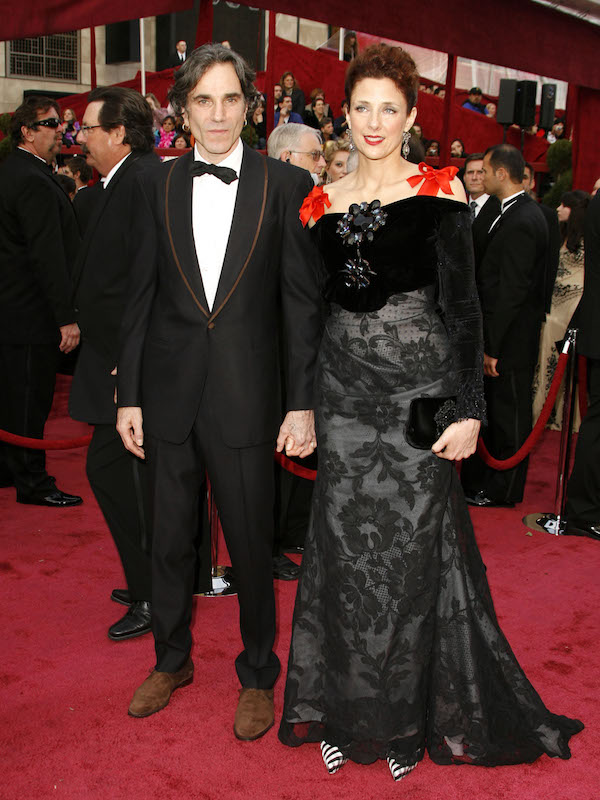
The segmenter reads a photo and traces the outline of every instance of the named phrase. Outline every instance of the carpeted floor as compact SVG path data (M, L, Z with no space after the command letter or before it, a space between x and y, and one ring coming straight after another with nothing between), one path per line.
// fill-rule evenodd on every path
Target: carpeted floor
M600 638L600 544L586 539L530 534L520 521L526 513L552 509L558 434L547 432L532 459L525 503L513 510L474 510L473 517L499 616L511 645L550 710L580 718L587 728L572 740L572 759L565 762L544 757L533 765L488 769L469 767L438 767L427 759L401 784L395 786L384 763L366 767L349 763L337 776L327 776L315 744L292 750L279 745L275 728L256 743L239 743L231 733L238 688L233 661L240 648L236 598L196 599L194 627L195 681L175 694L168 708L149 719L134 720L125 714L132 693L154 663L150 636L117 644L107 639L106 629L125 610L109 600L111 589L124 584L113 544L86 481L83 450L51 453L47 460L60 488L85 496L84 506L63 511L15 504L13 489L0 489L0 590L2 614L2 665L0 669L0 799L39 800L54 798L105 800L380 800L399 797L415 800L591 800L600 799L600 767L598 645ZM285 664L296 583L277 582L279 633L275 649ZM55 438L84 433L86 428L65 418L64 398L60 395L46 435ZM281 710L283 679L276 685L276 712Z

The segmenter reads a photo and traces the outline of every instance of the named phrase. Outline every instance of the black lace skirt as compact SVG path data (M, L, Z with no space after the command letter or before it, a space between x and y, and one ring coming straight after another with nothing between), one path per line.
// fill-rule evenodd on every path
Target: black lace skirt
M457 473L452 464L408 445L404 434L410 400L421 395L440 396L449 393L444 381L449 369L448 340L429 290L394 296L380 312L359 314L332 307L320 354L318 425L319 468L296 602L280 739L290 746L324 739L361 764L392 755L402 766L422 759L425 748L437 764L468 763L487 766L531 762L543 753L568 759L570 736L584 728L579 721L550 714L525 676L498 625L485 574Z

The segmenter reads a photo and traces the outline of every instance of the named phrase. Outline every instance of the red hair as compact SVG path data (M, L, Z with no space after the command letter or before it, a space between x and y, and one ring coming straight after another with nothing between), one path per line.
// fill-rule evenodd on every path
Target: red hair
M419 76L416 65L411 55L400 47L393 47L383 43L369 46L351 62L346 74L345 87L345 96L350 100L356 84L366 78L390 78L406 99L408 113L416 105L419 87Z

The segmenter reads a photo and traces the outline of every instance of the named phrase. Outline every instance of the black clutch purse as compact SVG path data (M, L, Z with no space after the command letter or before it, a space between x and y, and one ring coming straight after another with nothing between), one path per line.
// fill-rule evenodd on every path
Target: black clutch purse
M456 397L421 397L412 400L410 404L408 419L406 427L406 441L412 447L418 449L429 450L445 429L453 420Z

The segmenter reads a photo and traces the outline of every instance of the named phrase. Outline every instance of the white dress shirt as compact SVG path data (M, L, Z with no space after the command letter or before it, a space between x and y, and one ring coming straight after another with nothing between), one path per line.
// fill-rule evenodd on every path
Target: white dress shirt
M469 205L473 210L474 214L474 218L476 218L481 210L483 206L488 200L490 195L486 193L484 193L476 198L472 198L469 194ZM476 204L476 206L472 206L472 202Z
M193 177L192 202L192 224L195 246L206 298L209 310L212 310L224 261L236 202L239 180L227 184L215 176L207 174ZM241 169L243 153L243 145L240 139L236 148L225 160L219 162L218 166L234 169L239 177ZM194 160L207 162L200 155L196 145L194 151Z
M521 190L511 195L502 200L501 205L501 210L500 214L493 222L489 229L489 234L496 225L506 211L517 199L520 195L524 194L524 190Z
M116 164L102 180L103 188L105 189L108 187L109 183L124 162L131 154L130 152Z

